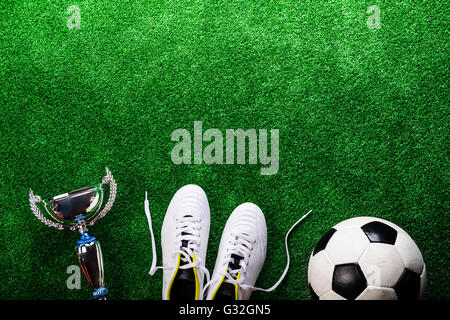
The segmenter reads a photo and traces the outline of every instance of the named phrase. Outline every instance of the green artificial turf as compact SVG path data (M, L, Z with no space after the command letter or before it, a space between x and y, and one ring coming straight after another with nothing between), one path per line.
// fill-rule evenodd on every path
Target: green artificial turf
M448 269L449 213L448 116L448 92L449 58L448 4L436 1L286 1L51 1L1 1L0 6L0 165L0 299L90 299L92 290L83 278L80 290L68 290L66 268L78 263L73 248L79 235L46 227L31 214L28 201L29 188L45 198L99 182L108 166L118 183L118 198L109 214L88 230L102 243L106 281L112 299L161 299L162 271L149 277L152 250L143 204L147 189L158 245L162 220L170 200L178 188L191 182L199 185L206 191L211 209L211 229L206 266L212 271L222 230L229 215L238 204L248 201L258 204L265 214L268 228L268 255L256 285L269 288L279 277L285 265L284 235L292 223L311 208L314 212L290 237L291 268L282 285L274 293L254 293L254 299L310 299L307 283L307 265L310 253L321 236L336 223L355 216L369 215L388 219L408 231L422 251L428 269L427 299L449 299ZM202 121L203 129L280 129L280 167L277 175L261 176L261 164L227 165L173 165L171 132L182 127L193 133L194 121ZM81 29L67 29L68 6L77 5L81 11ZM369 29L366 24L370 4L381 8L381 29Z

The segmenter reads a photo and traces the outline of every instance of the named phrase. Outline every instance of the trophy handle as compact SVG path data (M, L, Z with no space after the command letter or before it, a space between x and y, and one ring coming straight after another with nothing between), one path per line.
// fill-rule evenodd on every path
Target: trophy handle
M62 230L66 228L68 228L68 226L64 225L61 223L55 222L48 219L41 213L36 203L43 202L45 207L46 207L46 203L38 195L34 195L33 191L30 188L29 193L29 198L30 206L31 210L38 220L39 220L46 225L50 227L53 227L57 229Z
M104 208L97 214L86 220L85 223L87 225L93 225L98 219L103 218L106 214L111 208L115 200L117 192L117 186L116 184L113 176L108 168L106 168L106 176L102 179L102 184L106 184L109 183L110 185L109 197L107 202Z
M76 249L81 268L86 278L94 290L93 293L93 297L99 300L104 300L108 294L108 290L104 285L104 276L103 259L100 244L95 237L91 236L87 232L83 232L76 245Z

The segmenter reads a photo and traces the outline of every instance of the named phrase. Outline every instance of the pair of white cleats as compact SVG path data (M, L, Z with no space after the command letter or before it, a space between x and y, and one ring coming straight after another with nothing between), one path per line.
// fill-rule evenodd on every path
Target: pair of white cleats
M289 254L287 242L288 237L293 228L308 215L311 211L306 214L296 222L286 234L285 241L287 256L287 262L284 272L275 285L268 289L255 288L255 284L263 265L266 256L267 240L267 232L266 223L263 212L257 205L250 203L241 204L232 212L224 228L212 277L205 266L206 255L210 228L210 210L207 197L203 189L196 185L186 185L177 191L170 203L165 216L161 232L161 239L163 266L156 267L157 256L147 194L145 201L145 210L151 235L153 258L152 265L149 273L153 275L158 269L163 269L163 281L162 296L163 300L201 300L205 298L209 300L247 300L255 289L268 292L274 290L284 278L289 268Z

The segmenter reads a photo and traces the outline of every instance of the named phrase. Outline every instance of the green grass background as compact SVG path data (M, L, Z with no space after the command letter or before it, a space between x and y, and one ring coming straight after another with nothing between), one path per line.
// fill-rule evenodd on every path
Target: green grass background
M1 1L0 5L0 161L0 299L90 299L92 290L83 278L81 291L66 289L67 267L78 262L73 250L78 234L47 228L32 215L28 202L29 187L45 198L99 182L107 165L118 183L118 197L110 213L89 230L101 241L104 256L106 280L111 299L160 299L162 272L150 278L151 250L149 233L143 208L144 190L148 190L157 238L170 199L178 188L188 183L199 184L207 193L211 209L211 231L206 266L212 271L223 226L232 210L242 202L253 201L264 210L268 227L268 255L257 285L268 288L278 279L285 265L283 237L289 226L310 209L315 211L292 235L290 240L292 264L284 283L273 293L254 293L257 299L310 299L307 284L307 263L311 250L326 230L344 219L364 215L386 218L406 229L421 249L428 268L427 299L448 299L449 186L448 143L448 92L449 59L448 4L437 1L285 1L64 1ZM193 131L193 121L203 121L203 128L280 129L280 171L274 176L260 176L260 165L174 165L169 157L173 146L170 136L177 127ZM66 25L68 6L75 4L81 9L81 30L69 30ZM368 5L381 6L381 30L371 30L366 26Z

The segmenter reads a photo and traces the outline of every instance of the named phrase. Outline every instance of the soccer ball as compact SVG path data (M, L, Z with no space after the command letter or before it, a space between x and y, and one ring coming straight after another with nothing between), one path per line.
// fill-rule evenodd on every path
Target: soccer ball
M313 299L330 300L414 300L422 298L426 281L426 268L421 252L410 236L402 229L389 221L372 217L358 217L343 221L332 228L319 240L310 257L308 268L308 278L309 288Z

